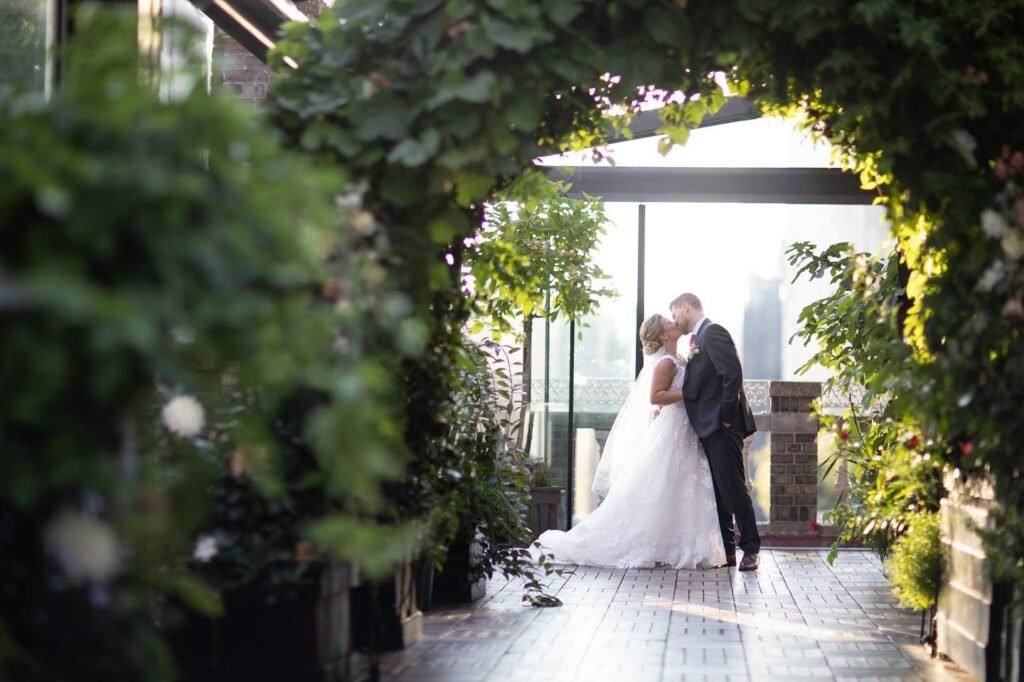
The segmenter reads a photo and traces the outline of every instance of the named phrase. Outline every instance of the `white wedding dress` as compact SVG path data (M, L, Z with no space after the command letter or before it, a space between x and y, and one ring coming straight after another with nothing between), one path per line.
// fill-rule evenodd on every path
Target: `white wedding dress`
M726 558L719 525L710 468L697 436L690 423L682 401L663 408L644 430L633 446L625 449L620 441L614 465L615 474L608 484L607 496L596 509L568 532L551 530L540 535L538 541L545 552L554 555L555 563L621 568L640 568L664 565L682 569L708 568L725 565ZM651 369L660 362L674 362L677 366L671 389L682 387L685 370L673 357L660 352L647 365ZM652 410L648 401L645 409Z

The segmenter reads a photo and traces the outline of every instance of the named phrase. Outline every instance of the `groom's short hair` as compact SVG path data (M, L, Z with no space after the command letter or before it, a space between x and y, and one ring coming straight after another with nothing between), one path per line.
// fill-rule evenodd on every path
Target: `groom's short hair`
M691 293L683 293L671 301L670 306L670 311L684 304L688 304L693 308L699 311L703 311L702 303L696 295Z

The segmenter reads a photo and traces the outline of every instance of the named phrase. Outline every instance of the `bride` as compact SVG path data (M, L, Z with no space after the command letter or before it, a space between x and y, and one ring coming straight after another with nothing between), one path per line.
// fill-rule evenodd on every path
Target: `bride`
M648 359L610 433L594 480L594 491L606 496L598 508L568 532L552 530L542 533L536 543L558 563L621 568L635 568L665 565L683 569L708 568L726 565L726 556L722 540L709 465L681 401L685 362L676 357L676 346L682 332L672 320L656 314L642 323L639 336Z

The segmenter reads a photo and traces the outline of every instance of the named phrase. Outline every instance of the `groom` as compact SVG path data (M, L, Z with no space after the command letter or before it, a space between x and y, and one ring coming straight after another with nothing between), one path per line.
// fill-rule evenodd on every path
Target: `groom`
M743 458L743 439L756 431L754 419L743 390L742 369L733 340L725 329L705 318L699 297L691 293L683 293L671 302L670 309L676 323L684 333L691 333L689 356L683 387L684 402L691 424L699 436L710 465L721 531L729 566L736 566L736 548L733 515L740 530L742 555L739 571L757 571L760 542L751 497L746 486Z

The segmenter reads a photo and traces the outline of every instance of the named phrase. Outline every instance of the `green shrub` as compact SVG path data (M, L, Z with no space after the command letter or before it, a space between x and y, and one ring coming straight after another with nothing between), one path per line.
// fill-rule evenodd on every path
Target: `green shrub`
M944 553L940 538L940 521L938 513L922 513L914 516L906 533L899 538L893 547L887 566L894 593L897 597L901 606L918 610L925 610L935 605L939 587L944 575Z
M364 347L385 344L377 328L406 339L404 298L377 287L361 263L348 256L351 236L335 200L344 178L280 148L277 136L239 103L197 91L167 102L139 77L134 12L118 22L113 14L80 13L63 85L49 101L33 93L0 92L0 388L5 396L0 420L0 679L160 680L174 676L163 635L178 603L213 615L222 609L219 596L195 569L220 553L227 566L203 564L206 574L217 582L274 581L304 568L294 557L297 538L309 536L322 554L356 560L378 573L411 550L406 535L393 544L378 525L364 520L379 502L379 480L400 473L404 452L393 418L391 375L381 363L366 361ZM227 476L238 452L248 454L246 471L231 477L247 495L212 496L213 483ZM243 520L247 538L263 539L259 546L238 539Z

